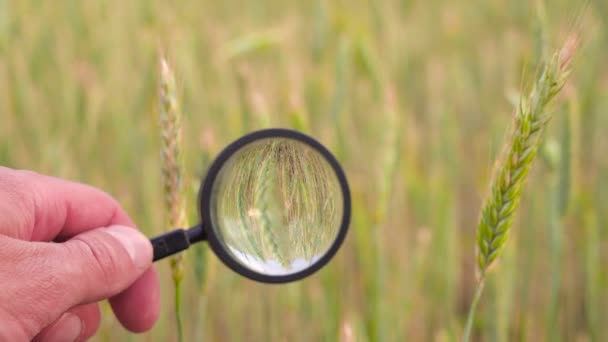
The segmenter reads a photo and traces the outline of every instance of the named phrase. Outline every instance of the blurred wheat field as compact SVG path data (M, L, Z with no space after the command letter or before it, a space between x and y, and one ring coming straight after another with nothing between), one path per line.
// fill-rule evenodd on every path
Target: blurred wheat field
M537 163L532 169L505 253L487 281L474 326L474 341L608 341L608 181L608 158L603 152L608 124L608 1L467 0L303 1L251 0L161 2L144 0L91 2L62 0L51 2L0 0L0 164L85 182L104 189L117 198L149 237L166 230L160 176L158 105L159 54L165 54L175 70L183 118L188 219L196 223L195 193L208 165L221 148L246 132L265 127L291 127L312 134L336 153L348 176L353 196L353 219L347 240L334 260L324 269L304 281L282 286L258 284L231 272L204 245L191 249L185 257L183 312L185 341L456 341L460 338L475 285L475 229L496 156L500 151L520 93L529 88L541 57L561 44L574 25L582 27L584 46L574 65L572 77L558 103ZM162 317L151 332L133 336L122 329L107 309L96 341L176 341L171 273L167 262L161 262ZM584 19L574 22L586 6Z

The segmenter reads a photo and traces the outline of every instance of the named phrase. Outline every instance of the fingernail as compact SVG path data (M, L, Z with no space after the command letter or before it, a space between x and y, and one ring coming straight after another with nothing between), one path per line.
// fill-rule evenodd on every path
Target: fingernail
M127 252L136 267L141 270L147 269L150 265L152 261L152 249L150 241L136 229L130 227L120 226L111 226L106 229L106 231L119 241Z
M52 329L48 334L45 339L45 341L52 342L72 342L77 341L81 334L83 329L83 324L81 319L77 316L71 313L65 312L61 317L54 325Z

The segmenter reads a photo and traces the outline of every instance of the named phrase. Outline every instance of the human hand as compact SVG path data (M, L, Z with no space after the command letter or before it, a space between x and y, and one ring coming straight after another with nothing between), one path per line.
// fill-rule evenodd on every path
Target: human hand
M116 201L106 193L85 185L33 173L0 167L0 341L81 341L93 336L100 324L98 301L108 298L115 315L124 327L134 332L141 332L150 329L159 315L159 296L158 275L152 266L152 248L147 238L133 228L134 224Z

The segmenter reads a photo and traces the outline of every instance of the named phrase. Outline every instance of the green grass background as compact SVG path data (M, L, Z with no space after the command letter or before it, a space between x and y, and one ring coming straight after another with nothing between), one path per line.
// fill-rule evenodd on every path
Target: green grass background
M460 338L474 287L474 245L478 213L490 179L494 159L501 149L520 90L531 84L541 56L560 44L574 27L583 31L583 46L575 62L573 76L558 105L539 162L534 165L506 252L492 273L474 325L476 341L607 341L608 337L608 161L605 151L608 123L608 5L606 1L455 0L245 1L34 1L0 0L0 164L86 182L108 191L121 202L144 232L151 236L165 231L160 174L158 111L158 57L164 52L176 71L184 117L188 207L191 223L198 219L194 202L199 182L211 160L223 146L250 130L273 126L297 128L315 136L335 152L345 168L353 195L353 221L346 243L331 264L305 281L279 286L258 284L236 275L221 264L204 245L187 252L183 308L186 340L231 341L454 341ZM123 331L105 306L103 322L96 341L172 341L176 338L169 264L161 261L162 315L152 332L135 336Z

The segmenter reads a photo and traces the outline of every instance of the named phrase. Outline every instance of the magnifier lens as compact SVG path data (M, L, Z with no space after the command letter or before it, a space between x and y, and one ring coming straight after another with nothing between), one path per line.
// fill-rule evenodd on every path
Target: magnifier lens
M232 258L243 266L255 272L267 275L287 275L299 272L309 267L326 254L337 238L344 210L343 196L338 178L328 161L317 150L298 140L280 137L257 139L238 150L223 164L212 186L210 216L212 226L218 239Z

